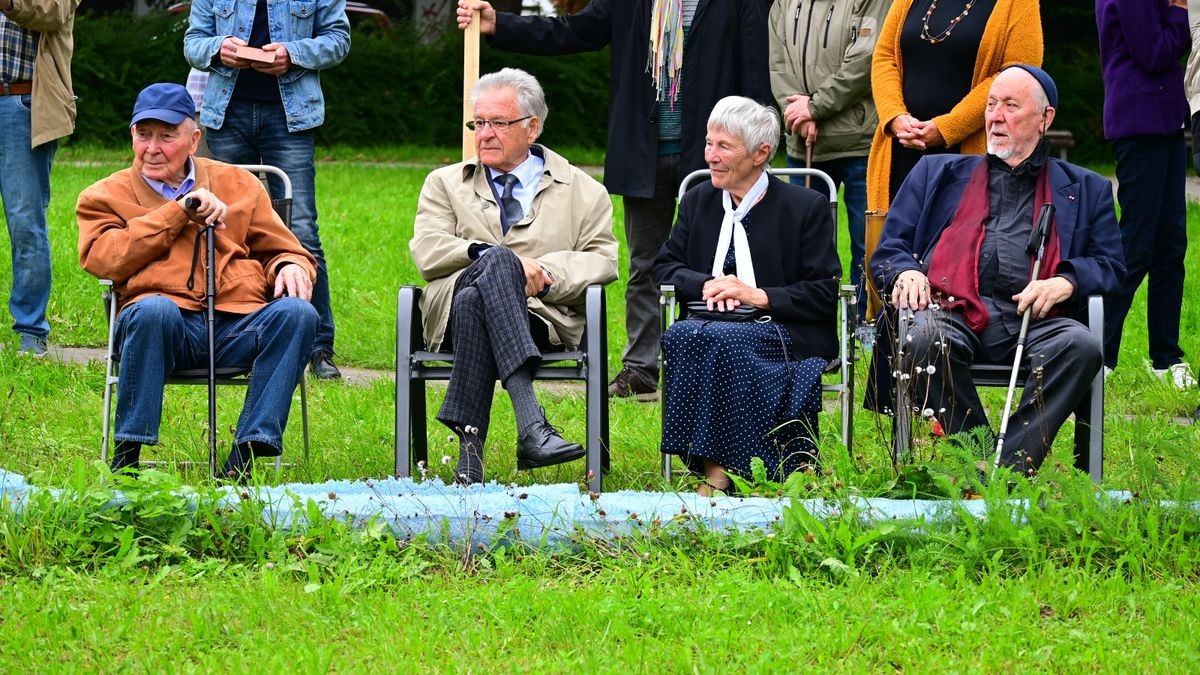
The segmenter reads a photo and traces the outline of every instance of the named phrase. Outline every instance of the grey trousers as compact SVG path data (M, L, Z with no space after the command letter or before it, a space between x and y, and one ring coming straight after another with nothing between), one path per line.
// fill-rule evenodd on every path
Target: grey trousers
M1000 464L1021 472L1036 471L1041 465L1061 425L1086 399L1090 384L1102 364L1100 341L1081 323L1066 317L1048 317L1030 322L1022 364L1029 369L1018 404L1010 418ZM1015 356L1017 333L996 318L978 335L965 325L960 311L917 311L908 332L912 339L903 347L902 372L909 373L913 407L932 410L948 435L989 425L968 367L975 362L1010 364Z
M481 437L485 435L490 416L495 380L504 380L519 368L540 362L540 349L531 332L531 321L541 321L535 317L531 319L526 303L524 270L515 253L505 248L494 247L481 256L461 274L456 281L449 321L447 341L456 357L446 397L436 418L452 429L470 426L479 428Z
M661 336L661 324L658 286L653 271L654 260L669 236L675 214L676 202L675 196L679 185L679 154L657 156L654 195L648 198L624 197L624 224L629 253L629 282L626 289L626 326L628 342L622 358L623 366L639 371L652 380L658 380L658 358Z

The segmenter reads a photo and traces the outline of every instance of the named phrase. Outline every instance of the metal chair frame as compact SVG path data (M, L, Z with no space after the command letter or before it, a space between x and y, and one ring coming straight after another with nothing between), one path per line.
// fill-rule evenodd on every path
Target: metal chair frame
M410 477L414 466L428 460L426 381L449 381L453 373L454 354L425 351L419 300L422 288L414 286L402 286L398 294L396 334L395 477ZM586 429L586 463L589 491L601 492L603 474L608 470L610 441L609 428L606 306L603 286L596 284L587 287L585 302L586 325L581 349L543 353L542 362L534 376L534 380L579 380L585 383L587 416Z
M119 362L115 357L115 346L118 299L111 280L101 278L100 282L108 327L104 397L104 414L102 428L101 460L107 463L111 444L111 434L114 421L113 401L115 389L119 381ZM276 167L267 165L236 165L261 177L272 175L280 179L284 188L284 198L272 201L272 205L284 224L290 226L292 198L292 188L290 180L284 171ZM167 378L166 385L208 386L208 368L174 370ZM215 382L218 387L223 385L248 386L250 369L217 367L215 371ZM305 377L302 373L298 384L300 392L302 417L302 429L305 463L310 457L310 447L308 411ZM214 448L217 430L211 425L208 430L210 449L208 464L211 470L215 471L217 459ZM282 463L280 456L275 459L275 468L277 472L289 464ZM182 461L172 463L178 466L196 465L200 462ZM167 462L152 460L140 463L144 465L154 465Z
M834 394L838 398L841 426L841 439L848 453L853 453L854 369L854 360L852 350L853 325L856 320L857 290L852 284L840 285L838 300L839 355L836 359L838 377L836 382L822 385L822 394ZM831 211L834 223L834 241L836 250L838 201L836 185L828 174L817 169L797 168L771 168L770 173L775 176L807 176L824 181L829 190ZM674 286L663 284L660 288L660 302L664 332L675 322L678 310ZM692 172L682 180L678 194L680 200L694 181L708 177L711 173L706 169ZM664 479L669 482L673 479L672 455L662 453L662 468ZM667 364L660 351L660 370L665 381ZM662 398L662 413L665 421L667 399L665 394Z

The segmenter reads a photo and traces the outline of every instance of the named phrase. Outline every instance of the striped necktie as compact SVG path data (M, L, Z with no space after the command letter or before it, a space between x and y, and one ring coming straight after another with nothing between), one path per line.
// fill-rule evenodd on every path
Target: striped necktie
M502 211L502 224L506 233L511 226L519 222L524 215L520 202L513 195L514 188L519 182L518 177L512 174L505 174L497 175L493 180L503 188L500 198L500 203Z

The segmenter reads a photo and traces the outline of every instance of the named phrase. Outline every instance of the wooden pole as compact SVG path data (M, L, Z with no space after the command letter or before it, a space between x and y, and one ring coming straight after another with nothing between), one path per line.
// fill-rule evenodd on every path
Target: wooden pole
M479 77L480 14L477 9L473 14L464 36L463 89L462 106L464 123L473 118L474 113L471 101L471 93ZM462 157L465 162L475 156L475 132L463 127L462 148Z

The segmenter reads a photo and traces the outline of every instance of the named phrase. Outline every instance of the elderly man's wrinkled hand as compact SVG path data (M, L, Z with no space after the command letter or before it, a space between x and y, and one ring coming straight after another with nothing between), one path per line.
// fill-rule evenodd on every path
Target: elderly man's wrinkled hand
M496 29L496 12L490 3L485 1L465 0L458 0L457 13L457 22L460 30L465 30L470 23L474 11L478 9L480 16L480 34L490 35L494 34Z
M811 112L809 106L810 97L802 94L796 94L787 97L788 104L784 112L784 119L786 127L791 133L795 134L799 133L802 124L812 119Z
M923 310L928 306L931 296L930 286L928 278L925 274L917 270L906 270L899 275L894 284L891 296L892 305L900 309Z
M276 278L273 298L279 298L285 295L311 302L312 292L312 281L308 274L300 265L289 263L279 269Z
M805 138L806 147L810 147L815 145L818 138L818 128L816 122L812 120L808 120L800 125L799 132L800 135Z
M178 201L191 221L201 225L214 225L216 230L225 229L225 218L228 208L226 204L207 189L203 188L198 188L181 197ZM187 203L193 199L197 200L200 204L194 208L188 208Z
M527 297L534 297L542 293L546 286L552 283L552 279L539 262L535 259L522 256L518 256L522 264L526 279L526 284L525 289Z
M1045 280L1038 280L1030 282L1021 293L1012 296L1012 300L1017 303L1018 316L1030 309L1033 319L1041 319L1048 315L1054 306L1074 296L1074 287L1070 281L1063 277L1056 276Z

